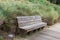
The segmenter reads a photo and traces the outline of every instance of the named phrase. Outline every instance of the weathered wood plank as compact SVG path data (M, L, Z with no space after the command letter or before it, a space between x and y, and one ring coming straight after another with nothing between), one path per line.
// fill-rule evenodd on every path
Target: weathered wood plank
M46 25L47 24L43 22L39 22L41 23L38 23L31 25L26 26L22 27L19 28L27 30L32 29L36 29L42 27Z
M28 25L40 22L42 21L40 16L19 16L21 17L17 17L18 25L20 27L27 25Z
M47 25L47 23L43 22L42 21L41 17L39 16L19 16L21 17L17 17L18 27L20 30L21 33L21 30L26 30L24 31L29 32L37 29L43 27Z

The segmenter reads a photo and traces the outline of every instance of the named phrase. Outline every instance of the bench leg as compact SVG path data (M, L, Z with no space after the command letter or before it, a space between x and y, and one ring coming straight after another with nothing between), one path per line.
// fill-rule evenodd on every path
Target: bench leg
M44 29L46 30L48 27L49 26L45 26Z
M27 31L23 29L19 29L20 31L19 30L19 34L21 37L25 37L27 35Z
M40 31L42 29L40 28L36 29L36 30Z
M42 29L46 28L44 27L44 26L40 28Z

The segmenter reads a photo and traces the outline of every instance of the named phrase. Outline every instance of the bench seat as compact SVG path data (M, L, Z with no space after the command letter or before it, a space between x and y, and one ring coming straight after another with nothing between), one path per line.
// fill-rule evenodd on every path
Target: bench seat
M22 27L19 27L20 29L29 30L29 31L34 30L42 27L48 25L44 22L39 22L41 23L35 23L35 24ZM32 30L30 30L30 29L31 29Z

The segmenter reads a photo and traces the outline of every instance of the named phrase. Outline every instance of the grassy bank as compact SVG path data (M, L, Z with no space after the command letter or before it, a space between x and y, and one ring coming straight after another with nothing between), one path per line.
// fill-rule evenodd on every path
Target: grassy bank
M60 14L60 7L54 4L52 4L45 0L2 0L4 1L0 0L0 7L1 11L0 9L1 14L5 15L3 16L6 17L5 22L6 22L5 26L10 27L15 26L15 17L18 16L26 16L29 15L27 16L34 15L40 15L44 21L45 21L49 24L54 24L54 20L55 21L59 18Z

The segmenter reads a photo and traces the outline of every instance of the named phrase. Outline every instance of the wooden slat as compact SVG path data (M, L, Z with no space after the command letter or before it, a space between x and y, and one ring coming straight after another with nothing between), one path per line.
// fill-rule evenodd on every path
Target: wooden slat
M39 16L21 16L16 18L20 21L24 21L35 20L40 19L41 21L41 17Z
M21 17L17 17L18 26L20 27L25 26L36 23L42 21L40 16L19 16Z
M27 30L32 30L37 29L41 27L48 25L47 24L43 22L39 22L41 23L37 23L32 25L25 26L23 27L19 27L19 28Z

